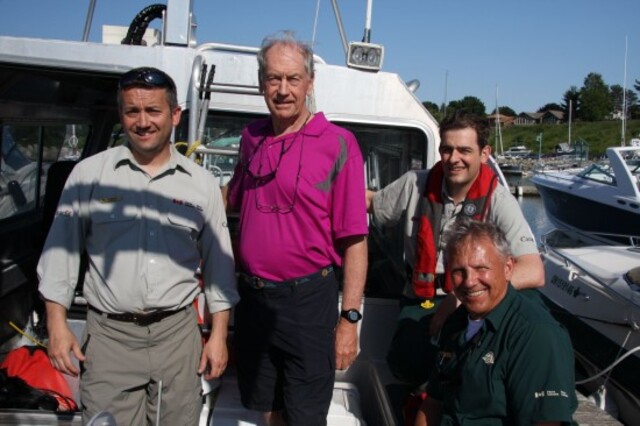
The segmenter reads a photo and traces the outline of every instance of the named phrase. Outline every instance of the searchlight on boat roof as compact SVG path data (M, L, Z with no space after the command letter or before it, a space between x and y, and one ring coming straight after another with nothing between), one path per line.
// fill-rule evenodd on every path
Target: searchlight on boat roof
M349 44L347 56L347 65L352 68L374 71L378 71L381 69L384 55L384 47L381 45L363 42L350 42Z

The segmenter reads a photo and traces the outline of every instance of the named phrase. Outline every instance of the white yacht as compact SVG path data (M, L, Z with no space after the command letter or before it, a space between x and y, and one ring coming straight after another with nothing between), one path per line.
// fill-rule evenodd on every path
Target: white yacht
M75 161L122 143L115 99L119 76L135 67L150 66L162 69L175 79L183 115L173 140L187 146L190 155L226 183L236 162L238 133L249 122L268 113L258 86L256 47L227 44L222 41L197 41L191 0L169 0L142 10L117 38L118 42L126 35L124 43L51 40L0 35L0 124L2 128L2 145L0 191L0 313L25 334L36 333L43 310L38 300L35 268L59 193L66 177L57 170L70 170ZM438 124L413 93L414 84L406 84L398 74L381 70L383 46L367 42L344 43L346 64L329 64L316 55L315 106L331 121L352 131L358 139L365 160L367 185L371 188L381 188L411 168L430 168L438 159ZM382 231L372 227L369 240L370 264L361 328L361 348L357 361L349 370L338 374L329 425L361 424L386 425L403 423L401 405L410 390L392 377L384 359L397 318L397 301L403 285L402 228ZM207 401L200 424L253 424L252 416L238 404L232 368L221 382L206 384ZM44 425L81 424L80 413L67 414L0 409L0 424ZM0 344L4 351L28 341L9 326L1 325ZM79 288L77 300L70 313L75 328L80 334L86 312ZM161 33L148 32L148 22L162 20ZM230 230L234 232L234 218L230 217Z

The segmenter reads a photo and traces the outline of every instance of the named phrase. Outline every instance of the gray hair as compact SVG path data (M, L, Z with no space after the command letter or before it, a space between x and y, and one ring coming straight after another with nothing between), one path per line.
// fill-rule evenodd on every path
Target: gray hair
M510 246L505 235L495 223L489 221L485 222L476 221L465 217L462 217L456 221L451 229L445 232L444 237L446 244L444 252L445 256L445 263L448 263L453 253L469 240L476 240L485 237L491 240L496 249L505 259L513 255Z
M258 75L260 87L262 87L265 75L265 57L268 50L277 45L286 45L295 47L302 55L304 59L305 70L313 80L315 76L314 63L314 56L313 51L310 45L296 39L292 31L281 31L266 37L262 41L261 47L257 55L258 67Z

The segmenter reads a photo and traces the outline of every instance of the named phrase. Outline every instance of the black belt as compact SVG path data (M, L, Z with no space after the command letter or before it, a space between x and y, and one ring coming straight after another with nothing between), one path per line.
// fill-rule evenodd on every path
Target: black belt
M334 270L333 266L328 266L308 275L289 280L279 282L267 280L257 276L253 276L242 272L238 273L245 283L250 287L257 290L279 288L289 286L295 286L309 282L319 278L323 278L329 275Z
M186 307L176 310L158 310L145 313L123 313L119 314L109 313L105 313L90 305L87 305L89 309L101 315L106 315L107 318L113 320L132 323L139 326L147 326L177 313L184 311Z

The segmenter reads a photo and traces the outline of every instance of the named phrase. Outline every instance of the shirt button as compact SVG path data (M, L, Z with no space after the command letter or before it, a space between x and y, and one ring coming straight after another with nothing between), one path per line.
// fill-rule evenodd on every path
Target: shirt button
M155 236L155 232L153 231L151 231L150 234L150 236L153 236L151 237Z
M150 259L149 262L151 264L155 264L156 262L156 260L154 259Z

